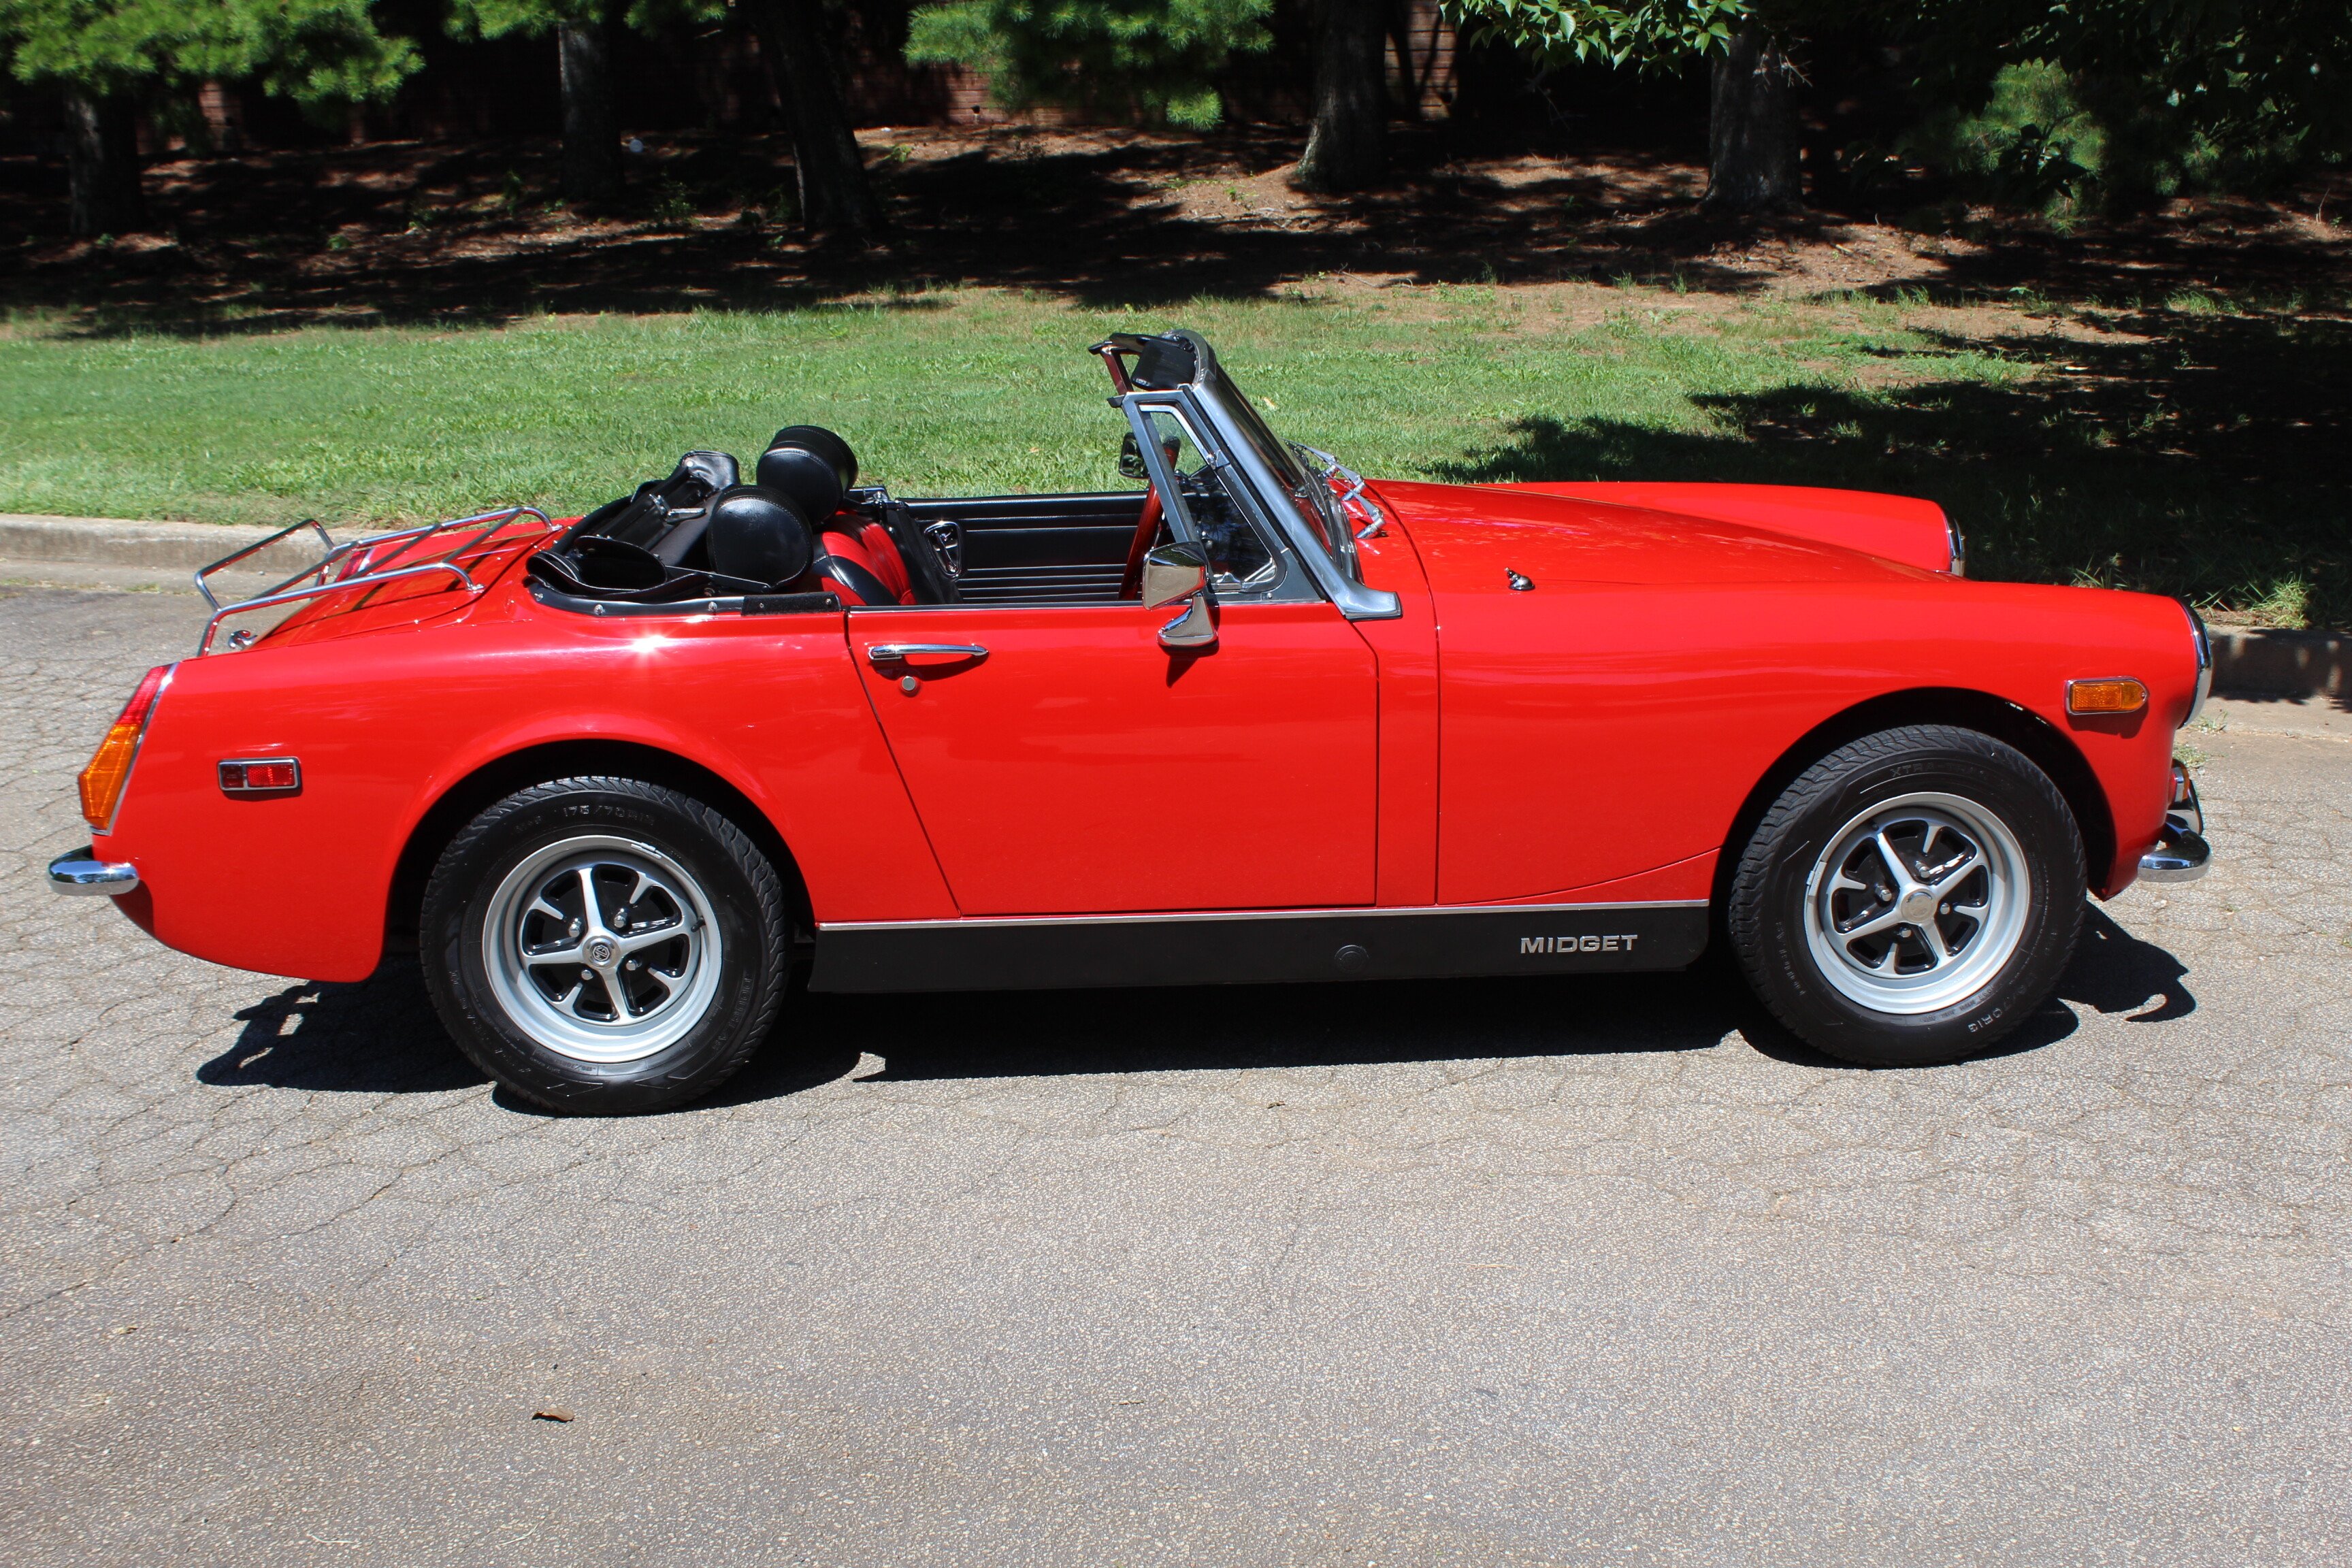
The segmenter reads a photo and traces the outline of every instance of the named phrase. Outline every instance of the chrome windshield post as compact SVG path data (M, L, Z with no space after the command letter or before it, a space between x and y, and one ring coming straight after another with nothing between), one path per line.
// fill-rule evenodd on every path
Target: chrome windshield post
M1168 334L1192 348L1198 366L1194 377L1183 389L1228 457L1232 470L1252 492L1261 511L1270 519L1291 553L1302 562L1318 588L1350 620L1398 618L1403 607L1397 595L1368 586L1351 574L1333 551L1352 552L1354 539L1347 536L1344 509L1341 512L1341 539L1328 549L1298 509L1302 503L1283 467L1297 470L1300 481L1322 485L1323 479L1299 469L1297 457L1265 425L1223 371L1207 342L1187 329Z

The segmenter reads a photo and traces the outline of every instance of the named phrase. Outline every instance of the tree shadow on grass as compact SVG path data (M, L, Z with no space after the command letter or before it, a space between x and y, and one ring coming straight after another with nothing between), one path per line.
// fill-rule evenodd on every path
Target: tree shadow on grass
M1050 292L1096 307L1154 308L1199 299L1264 299L1299 277L1363 268L1427 282L1676 276L1685 286L1744 291L1762 279L1720 262L1717 250L1751 230L1697 216L1693 170L1639 153L1615 156L1606 174L1567 164L1509 179L1454 162L1435 132L1401 129L1397 183L1388 189L1330 201L1248 183L1296 161L1301 138L1280 129L1239 127L1204 137L1108 131L1042 134L1026 130L935 139L925 156L902 163L869 147L869 166L891 224L874 243L814 240L775 215L793 177L785 139L676 134L631 166L631 195L611 209L572 214L553 205L555 142L542 137L452 145L413 142L180 161L150 175L158 235L93 247L63 242L63 206L22 158L0 160L0 225L37 237L18 258L0 259L0 299L16 307L98 312L119 329L268 331L300 322L496 321L535 313L792 308L812 300L978 283ZM1819 240L1842 226L1830 215L1794 215L1771 226L1785 237ZM1186 187L1233 190L1226 211L1187 206Z
M2083 339L2007 336L1989 345L2033 374L2005 381L1941 380L1875 388L1801 383L1749 394L1694 395L1695 427L1671 429L1602 417L1523 416L1504 443L1433 466L1434 477L1468 483L1640 479L1818 485L1918 494L1941 503L1968 533L1972 576L2136 588L2319 626L2352 626L2352 479L2338 450L2352 407L2352 322L2221 315L2118 322L2148 333Z
M788 139L678 132L631 162L629 194L612 208L572 213L557 203L554 137L409 142L173 160L148 173L157 235L99 246L68 243L57 169L30 157L0 157L0 232L28 237L0 262L0 301L20 308L94 311L148 330L265 330L304 321L496 321L535 313L789 308L810 300L970 284L1010 285L1100 308L1159 308L1200 299L1264 300L1316 275L1360 271L1421 283L1634 279L1721 294L1756 291L1805 254L1866 290L1926 289L1936 299L1980 299L2019 292L2115 304L2200 288L2341 295L2345 251L2262 204L2205 204L2191 215L2107 224L2063 236L2025 219L1986 227L1953 247L1877 226L1867 211L1808 210L1754 220L1722 219L1698 210L1703 170L1649 152L1596 148L1565 156L1487 156L1442 126L1397 127L1393 183L1340 199L1302 197L1285 183L1303 138L1282 127L1234 125L1205 135L1094 128L907 132L905 146L868 139L867 160L890 226L877 244L813 241L791 222ZM1881 258L1862 267L1850 239Z

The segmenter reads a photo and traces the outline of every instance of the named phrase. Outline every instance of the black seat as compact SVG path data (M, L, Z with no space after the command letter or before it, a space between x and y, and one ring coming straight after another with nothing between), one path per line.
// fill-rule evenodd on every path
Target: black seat
M858 462L853 448L838 434L818 426L793 426L779 430L755 468L759 485L789 496L814 526L852 539L874 563L885 587L891 577L904 578L917 604L934 605L955 602L955 585L903 503L885 501L848 512L843 505L858 475ZM886 552L896 556L896 573L878 559Z

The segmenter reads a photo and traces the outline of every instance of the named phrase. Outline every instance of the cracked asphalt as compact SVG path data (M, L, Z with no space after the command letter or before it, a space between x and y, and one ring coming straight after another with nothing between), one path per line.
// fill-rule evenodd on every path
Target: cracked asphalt
M186 651L197 623L185 596L30 591L0 597L7 986L0 989L0 1555L16 1563L877 1563L880 1564L2338 1563L2352 1556L2352 743L2234 729L2195 734L2219 867L2200 885L2134 890L2096 912L2062 998L1991 1057L1930 1072L1847 1071L1773 1035L1720 972L1623 980L803 1001L779 1042L715 1102L643 1121L563 1121L507 1101L439 1034L412 969L336 986L220 970L154 946L104 902L50 897L40 867L80 840L71 778L142 668Z

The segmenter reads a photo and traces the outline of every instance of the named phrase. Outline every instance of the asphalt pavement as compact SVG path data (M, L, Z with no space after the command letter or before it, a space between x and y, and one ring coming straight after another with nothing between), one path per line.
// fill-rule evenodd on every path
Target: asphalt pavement
M803 998L778 1042L715 1102L633 1121L554 1120L495 1093L439 1034L412 968L344 986L224 971L155 946L103 901L52 898L39 879L47 857L82 842L71 779L143 668L188 650L199 623L187 595L18 590L0 598L0 1559L17 1563L1548 1564L2340 1563L2352 1551L2352 742L2260 719L2195 733L2218 868L2201 884L2136 889L2097 910L2058 1002L1987 1058L1929 1072L1850 1071L1774 1035L1725 975L919 998ZM299 903L304 846L289 846L280 897Z

